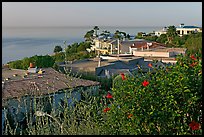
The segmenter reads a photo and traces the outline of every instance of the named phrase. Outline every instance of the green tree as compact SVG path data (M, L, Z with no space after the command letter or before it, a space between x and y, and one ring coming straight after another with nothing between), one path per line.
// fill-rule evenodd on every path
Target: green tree
M197 33L199 34L193 34L189 35L189 36L186 41L185 43L185 47L190 51L192 52L196 52L200 50L202 50L202 33Z
M157 42L164 43L165 44L167 40L167 35L165 34L161 34L156 40Z
M85 41L91 41L95 38L93 38L94 32L94 30L89 30L91 31L86 32L85 36L84 34Z
M167 30L167 38L169 43L173 43L172 42L175 36L177 36L176 27L174 26L169 26Z
M100 35L105 37L106 40L110 35L110 32L106 30L104 31L102 31L102 33Z
M116 30L113 37L117 39L121 39L120 40L123 38L119 30Z
M22 60L22 64L20 65L22 65L22 69L28 69L30 63L32 63L30 59L31 58L26 57Z
M43 67L47 68L48 67L52 67L55 61L54 60L51 56L47 55L43 56L42 55L38 56L36 55L34 56L33 56L29 58L24 58L24 59L11 62L9 64L10 67L16 69L26 69L24 70L28 69L29 63L34 63L36 66L42 68L40 67L44 68Z
M10 62L9 61L9 66L10 68L19 69L23 69L22 64L22 60L18 60Z
M142 39L142 36L143 32L138 32L136 36L135 37L135 38Z
M127 39L131 40L130 39L130 34L127 34Z
M156 36L147 36L143 38L146 40L152 41L156 41L158 37Z
M62 47L58 45L56 47L55 45L54 52L54 53L61 52L62 51Z
M59 52L61 53L57 53L54 55L52 57L55 62L61 62L65 61L65 53L63 52Z
M77 52L84 51L86 51L86 45L84 43L80 43L78 47L77 48Z

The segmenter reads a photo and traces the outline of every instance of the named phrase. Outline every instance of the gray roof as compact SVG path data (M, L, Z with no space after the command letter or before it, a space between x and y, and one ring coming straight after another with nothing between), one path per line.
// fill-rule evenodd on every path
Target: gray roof
M27 95L37 95L37 96L41 95L50 94L58 91L64 89L68 89L80 87L95 86L101 84L98 82L87 80L81 79L67 76L64 74L58 72L51 68L42 69L44 70L44 73L41 75L44 77L37 77L39 76L37 73L33 74L28 74L30 75L26 78L22 78L22 75L21 77L19 72L18 74L20 75L15 76L15 80L12 76L11 79L4 82L2 89L2 99L6 99L10 98L19 97ZM9 70L11 74L15 73L11 70ZM17 71L18 70L14 70L16 74ZM21 72L22 74L22 70L20 70ZM6 73L6 70L5 72L2 73ZM7 76L9 75L8 73Z
M177 27L180 28L199 28L201 27L193 26L185 26L181 27Z

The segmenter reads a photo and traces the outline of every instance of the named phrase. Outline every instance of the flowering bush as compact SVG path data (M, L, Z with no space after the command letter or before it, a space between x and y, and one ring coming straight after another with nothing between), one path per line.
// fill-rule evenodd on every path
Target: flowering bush
M26 129L22 133L18 133L16 129L11 130L12 126L6 123L6 130L4 134L47 135L64 135L99 134L128 135L126 134L143 135L188 135L195 134L201 135L202 133L202 87L202 64L201 53L193 54L188 53L186 56L180 56L176 59L177 61L176 65L165 68L160 70L149 64L147 65L154 70L151 72L134 74L133 76L122 73L114 79L112 91L103 91L100 96L95 97L87 96L85 95L83 100L76 104L75 108L68 108L66 104L62 107L63 111L59 114L52 110L50 115L42 113L40 117L35 117L35 123L29 122Z
M107 114L107 120L104 125L110 134L132 134L139 135L143 134L160 135L179 135L202 134L202 122L201 118L202 114L202 99L202 62L201 53L190 55L192 54L187 53L186 56L178 56L176 65L168 67L165 69L154 71L155 73L149 72L140 76L127 76L121 75L122 80L118 80L114 85L112 92L113 99L113 103L111 104L110 109Z

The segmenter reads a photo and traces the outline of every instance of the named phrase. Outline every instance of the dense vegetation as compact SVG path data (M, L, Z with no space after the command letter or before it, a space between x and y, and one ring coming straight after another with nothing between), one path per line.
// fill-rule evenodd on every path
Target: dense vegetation
M89 52L85 49L89 49L91 46L91 42L82 42L80 43L74 43L70 45L68 45L65 52L66 52L66 56L65 57L67 61L71 61L83 59L88 58L95 57L95 55L96 57L95 52Z
M26 69L24 70L28 69L30 63L34 63L37 67L44 68L51 67L53 66L55 62L53 58L51 56L47 55L44 56L40 55L41 56L36 55L34 56L28 58L28 57L23 58L25 59L10 62L8 63L10 68L19 69Z
M177 62L175 66L170 66L162 70L155 68L155 73L150 72L141 74L140 77L137 75L130 76L123 74L115 78L111 91L99 91L99 96L84 96L84 99L77 103L73 109L65 105L60 114L55 111L45 112L35 112L36 119L35 124L31 122L27 124L27 128L21 129L22 125L13 126L13 128L7 124L5 134L52 135L50 134L60 135L64 134L68 135L85 134L94 134L101 135L99 134L112 135L132 135L130 134L139 135L202 135L202 55L201 48L198 52L189 52L184 56L177 57Z
M168 67L164 70L157 70L156 73L148 73L141 77L136 76L132 77L126 76L125 80L116 81L112 90L113 94L114 101L110 107L109 106L110 110L107 114L108 120L104 123L111 134L115 134L158 135L179 135L202 134L202 128L201 130L202 122L202 55L201 50L199 53L191 54L189 53L184 57L181 56L177 58L178 63L174 66ZM192 127L192 123L196 125L196 128Z

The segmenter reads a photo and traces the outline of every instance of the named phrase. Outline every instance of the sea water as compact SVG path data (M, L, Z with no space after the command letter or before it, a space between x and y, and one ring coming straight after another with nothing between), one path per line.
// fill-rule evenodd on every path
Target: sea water
M59 45L63 48L65 47L64 42L65 40L68 46L69 45L76 42L78 43L84 41L84 36L86 32L92 30L93 26L90 27L12 27L2 28L2 64L4 64L10 61L12 61L22 59L25 57L30 57L36 55L41 55L52 54L55 46ZM98 33L100 33L105 30L109 31L113 34L116 30L123 31L132 36L134 36L139 32L144 32L148 33L159 30L163 27L111 27L109 26L105 27L106 26L101 27L99 25L99 29Z

